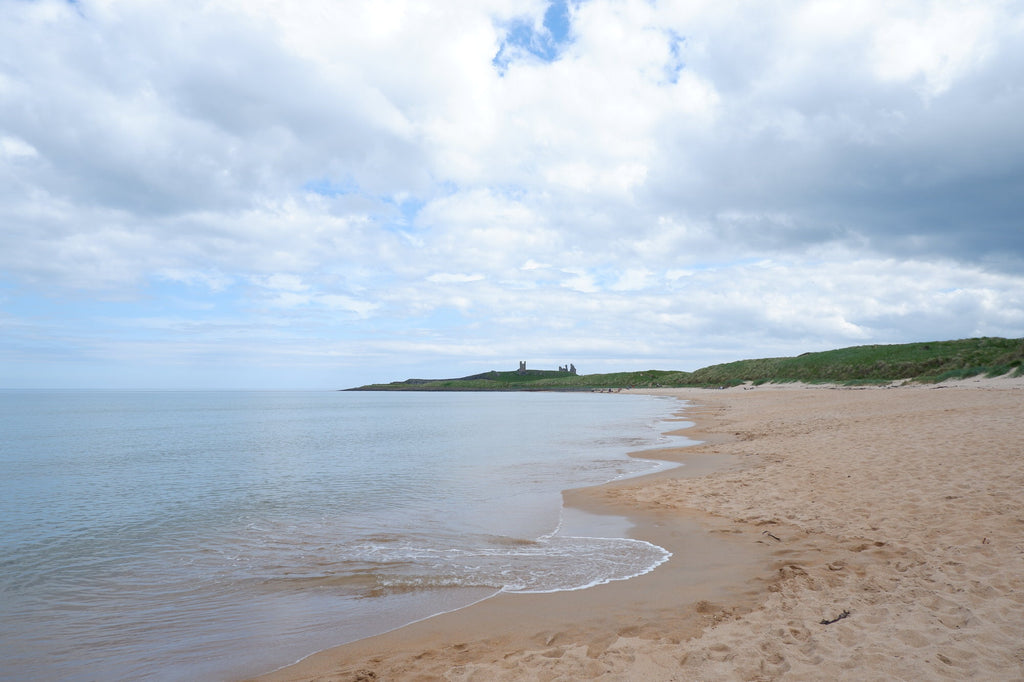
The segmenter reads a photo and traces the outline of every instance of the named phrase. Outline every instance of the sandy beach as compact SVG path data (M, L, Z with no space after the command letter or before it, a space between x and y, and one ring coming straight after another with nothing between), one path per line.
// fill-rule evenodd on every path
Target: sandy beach
M633 536L669 548L674 558L647 575L576 592L529 595L507 594L373 638L325 651L260 680L811 680L1024 679L1024 379L978 379L938 385L860 388L785 386L740 387L724 390L671 389L660 392L691 401L679 416L695 425L682 432L701 445L657 451L656 456L685 462L683 467L642 478L566 493L566 504L591 512L628 516L634 523Z

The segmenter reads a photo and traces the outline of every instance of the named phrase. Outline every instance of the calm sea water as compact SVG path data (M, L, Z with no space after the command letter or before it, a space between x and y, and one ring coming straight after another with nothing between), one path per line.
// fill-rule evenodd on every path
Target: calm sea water
M674 401L656 397L585 394L262 392L100 392L0 391L0 677L19 680L228 679L269 671L323 648L375 634L506 591L553 591L575 589L645 573L668 558L664 549L624 537L629 526L562 511L560 490L650 471L664 465L627 458L626 452L662 444Z

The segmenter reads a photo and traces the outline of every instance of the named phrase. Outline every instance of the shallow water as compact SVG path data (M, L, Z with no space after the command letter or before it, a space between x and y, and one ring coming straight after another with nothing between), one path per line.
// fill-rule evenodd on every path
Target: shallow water
M6 679L227 679L267 671L325 647L375 634L436 613L458 608L503 590L552 591L581 588L646 572L668 557L663 549L623 537L625 526L603 538L573 537L583 523L570 517L562 527L561 490L650 471L665 465L628 458L625 452L664 444L665 419L677 403L663 398L588 394L263 392L90 392L0 391L0 591L0 673Z

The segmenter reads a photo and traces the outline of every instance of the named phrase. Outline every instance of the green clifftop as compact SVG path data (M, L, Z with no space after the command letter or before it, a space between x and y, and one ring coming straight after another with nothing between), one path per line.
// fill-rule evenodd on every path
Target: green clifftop
M947 379L981 375L998 376L1012 372L1017 376L1024 376L1024 339L983 338L890 345L865 345L788 357L745 360L709 366L692 372L664 370L578 375L565 371L528 370L524 371L492 371L455 379L413 379L385 384L373 384L347 390L402 391L458 391L599 390L634 387L732 386L746 382L761 383L805 382L810 383L877 384L899 381L937 382Z

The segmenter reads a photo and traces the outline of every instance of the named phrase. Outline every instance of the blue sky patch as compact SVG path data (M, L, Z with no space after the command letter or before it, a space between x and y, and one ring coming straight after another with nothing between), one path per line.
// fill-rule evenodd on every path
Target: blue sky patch
M567 0L556 0L549 5L545 14L544 21L544 26L548 31L555 44L563 44L568 40L570 28L570 16Z
M358 193L359 189L358 185L354 180L350 179L335 180L327 177L323 177L310 180L303 184L302 189L309 192L329 197Z
M679 75L685 66L682 56L682 48L685 41L685 38L674 31L669 30L668 32L670 55L669 59L665 66L666 81L674 84L678 81Z
M505 72L512 61L530 55L546 62L551 62L558 58L565 46L569 43L571 25L569 8L567 0L556 0L548 5L541 27L537 28L531 20L524 18L515 20L506 26L506 36L497 54L492 61L501 73Z

